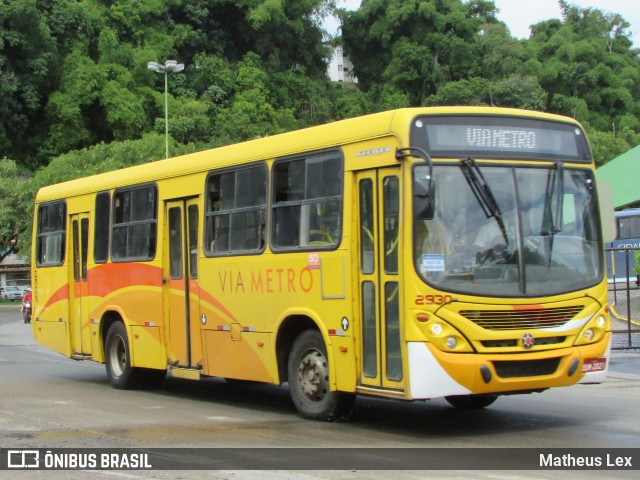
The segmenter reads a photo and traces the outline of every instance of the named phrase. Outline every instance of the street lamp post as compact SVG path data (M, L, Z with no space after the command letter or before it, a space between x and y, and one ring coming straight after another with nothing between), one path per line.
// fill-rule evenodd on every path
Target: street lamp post
M168 96L167 77L169 72L181 72L184 68L184 64L178 63L174 60L168 60L163 64L155 62L148 62L148 69L161 74L164 74L164 84L165 106L165 150L166 158L169 158L168 138L169 134L168 109Z

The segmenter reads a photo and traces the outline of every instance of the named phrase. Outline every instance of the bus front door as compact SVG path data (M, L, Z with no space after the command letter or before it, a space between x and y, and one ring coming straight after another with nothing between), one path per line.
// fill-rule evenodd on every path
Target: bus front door
M358 173L358 206L359 228L358 237L359 265L360 331L359 351L360 355L359 382L360 386L368 388L392 390L401 396L403 388L403 376L400 325L400 297L399 264L401 244L400 239L400 169L389 168Z
M165 235L165 286L168 309L168 354L171 367L201 368L203 361L203 351L201 342L198 273L198 220L199 216L197 199L189 198L166 202L165 215L166 230Z
M88 256L89 216L88 212L70 215L71 235L70 247L72 263L70 271L69 291L69 332L72 351L72 357L85 357L91 355L91 340L90 323L88 307L88 271L87 264Z

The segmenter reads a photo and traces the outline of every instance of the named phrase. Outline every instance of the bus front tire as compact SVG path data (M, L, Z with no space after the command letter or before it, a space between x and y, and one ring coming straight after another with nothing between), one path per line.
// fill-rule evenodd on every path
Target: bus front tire
M339 392L331 392L329 384L329 372L326 348L321 334L314 330L307 330L300 334L293 343L288 362L288 380L291 398L298 411L305 417L312 419L326 421L335 421L346 418L350 413L356 395Z
M496 402L497 396L491 395L479 395L458 395L445 397L446 400L453 406L459 409L470 410L484 408Z

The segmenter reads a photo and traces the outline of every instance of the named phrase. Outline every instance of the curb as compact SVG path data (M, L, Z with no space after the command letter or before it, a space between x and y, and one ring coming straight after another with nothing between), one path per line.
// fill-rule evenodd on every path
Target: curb
M617 312L615 303L611 303L610 305L610 309L613 314L617 320L628 322L636 326L640 326L640 322L633 320L628 319Z

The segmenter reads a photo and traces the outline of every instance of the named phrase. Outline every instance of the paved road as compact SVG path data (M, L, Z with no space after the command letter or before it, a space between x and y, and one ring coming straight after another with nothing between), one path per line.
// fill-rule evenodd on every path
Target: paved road
M276 447L282 448L305 447L312 449L382 447L401 451L411 448L491 448L508 456L511 447L556 448L635 448L640 446L640 354L614 353L609 379L601 385L560 388L537 394L501 398L485 411L461 412L449 407L444 401L406 403L364 398L357 399L355 419L347 423L325 423L308 421L298 417L285 388L266 385L231 385L217 379L194 382L169 378L161 390L117 391L108 386L103 366L90 362L75 362L34 344L29 327L19 322L16 307L0 307L0 447L5 448L227 448L238 449ZM47 479L180 478L185 480L207 478L243 480L256 478L329 479L372 479L455 478L510 479L637 478L637 471L457 471L357 470L301 470L275 471L263 470L58 472L0 472L0 478L40 479L44 473Z

